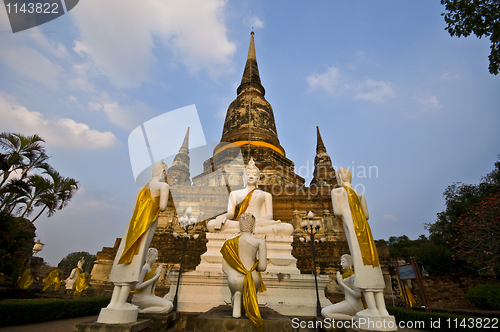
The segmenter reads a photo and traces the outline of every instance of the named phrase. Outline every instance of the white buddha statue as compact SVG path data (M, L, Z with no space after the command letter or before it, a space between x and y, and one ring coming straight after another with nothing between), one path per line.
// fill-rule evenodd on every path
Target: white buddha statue
M211 232L237 233L239 230L239 216L244 213L250 213L255 217L256 221L254 233L259 234L276 235L289 236L293 234L293 225L279 221L273 220L273 206L271 194L258 189L258 182L260 178L260 172L253 159L250 159L248 165L245 169L244 177L245 187L244 189L232 191L229 196L227 212L208 222L207 231Z
M77 263L77 267L72 270L69 277L65 280L65 284L66 290L72 290L75 283L79 276L83 272L82 268L85 262L84 258L82 256L81 258Z
M231 301L233 310L232 317L239 318L242 314L242 304L247 315L253 325L258 329L262 326L262 320L258 306L257 297L257 290L261 292L266 290L262 282L260 272L266 271L267 263L267 250L265 241L254 237L252 235L256 221L254 216L250 213L244 213L239 217L240 235L225 242L221 250L223 258L222 269L227 275L228 283L231 293Z
M114 288L110 304L106 307L109 309L121 309L125 310L136 309L137 307L126 302L130 292L134 285L139 282L143 266L149 246L154 235L158 222L158 215L160 211L165 211L167 206L169 191L169 186L166 182L166 176L167 166L161 161L154 164L152 170L151 181L138 191L133 214L126 229L116 255L110 275L109 281L114 283ZM101 315L97 321L105 323L107 318L102 318Z
M345 300L326 307L321 310L322 317L337 320L350 320L356 318L356 313L364 309L364 306L361 300L362 292L355 287L355 276L351 257L348 253L341 256L341 266L344 273L337 272L337 281L339 286L345 295Z
M333 211L336 216L342 219L346 236L350 251L356 276L354 286L362 291L368 308L362 311L358 312L357 316L389 316L385 306L383 292L385 285L379 260L370 227L367 221L369 217L366 201L364 196L352 188L352 175L350 170L346 168L337 170L337 177L341 182L342 187L333 189L331 192Z
M156 284L161 274L162 268L161 263L156 269L152 268L152 264L154 264L158 258L158 250L154 248L149 248L146 258L146 262L143 267L140 276L139 281L135 286L134 294L131 301L133 305L136 305L139 309L139 313L167 313L171 311L173 307L173 303L163 298L159 297L155 295L155 290Z

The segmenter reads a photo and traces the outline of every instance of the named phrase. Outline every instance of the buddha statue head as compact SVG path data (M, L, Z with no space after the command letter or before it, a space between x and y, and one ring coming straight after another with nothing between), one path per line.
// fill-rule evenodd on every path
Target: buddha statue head
M150 264L155 262L158 258L158 250L155 248L149 248L147 254L146 258L146 262L150 263Z
M83 265L84 265L85 261L84 257L80 257L82 258L77 262L77 267L81 269L82 269Z
M260 178L260 171L256 165L253 159L252 157L245 168L244 181L246 187L248 184L252 185L257 186L258 182Z
M345 272L349 270L352 270L353 268L352 258L350 254L345 254L341 256L341 266L343 271Z
M254 229L255 223L255 218L253 214L251 213L244 213L240 215L238 221L239 219L240 232L243 233L252 233Z
M343 186L345 183L349 183L352 184L352 175L351 171L347 168L342 168L337 170L337 179L341 180L339 184Z
M160 161L159 161L154 164L152 169L151 180L155 177L159 176L160 177L160 181L166 181L166 175L168 168L166 164Z

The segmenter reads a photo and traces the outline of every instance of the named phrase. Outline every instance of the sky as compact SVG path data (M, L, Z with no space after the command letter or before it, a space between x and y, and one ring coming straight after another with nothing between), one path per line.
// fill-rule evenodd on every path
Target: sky
M280 143L308 185L312 177L316 143L316 126L320 127L323 140L335 168L348 167L354 170L353 184L365 195L370 213L370 223L375 239L406 235L413 239L427 233L423 224L435 222L437 213L444 209L443 191L454 182L475 183L492 170L500 152L500 78L488 73L489 39L451 37L444 29L443 6L437 1L360 0L348 1L319 0L313 2L193 0L173 1L83 0L67 14L34 28L12 34L5 9L0 10L0 130L44 137L51 165L63 175L79 181L80 189L67 207L48 218L44 216L36 220L37 238L46 245L38 255L54 266L71 251L87 251L93 254L121 237L131 214L137 190L129 155L128 138L132 131L143 123L167 112L195 104L206 142L220 142L226 110L236 95L246 60L251 30L255 31L255 45L261 80L274 113ZM183 135L173 134L182 142Z

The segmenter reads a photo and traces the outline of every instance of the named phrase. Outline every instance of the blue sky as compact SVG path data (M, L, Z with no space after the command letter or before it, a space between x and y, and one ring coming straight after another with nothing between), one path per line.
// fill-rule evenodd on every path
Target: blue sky
M244 67L252 26L255 32L256 51L262 83L274 111L280 143L308 184L311 179L316 141L315 127L319 125L325 145L335 167L355 167L354 183L365 190L375 239L406 234L412 239L426 233L424 223L433 222L444 206L443 190L454 182L476 183L492 169L500 150L500 79L488 73L489 39L451 37L444 29L443 8L438 1L316 1L309 3L204 0L192 1L106 1L82 0L71 12L43 25L15 34L11 32L6 13L0 9L0 131L19 132L26 135L39 134L45 139L51 163L59 172L80 181L81 189L67 207L50 218L39 218L36 223L37 234L46 245L40 255L53 265L70 252L83 250L94 254L104 246L113 246L115 238L120 237L131 214L136 190L128 153L127 140L131 131L145 121L170 111L195 103L207 142L219 142L225 113L236 92ZM372 166L371 177L361 171Z

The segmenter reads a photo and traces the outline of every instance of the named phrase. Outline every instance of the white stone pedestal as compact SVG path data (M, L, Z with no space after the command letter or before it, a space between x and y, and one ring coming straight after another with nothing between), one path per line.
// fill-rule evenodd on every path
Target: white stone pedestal
M131 323L137 321L137 318L139 311L138 307L134 308L131 305L130 308L118 309L102 308L98 317L97 323L112 324L126 324Z
M283 315L296 316L316 316L316 292L314 274L301 274L296 265L296 259L291 255L293 236L271 236L259 235L266 240L268 256L268 266L266 271L262 273L262 280L268 291L257 294L259 304L265 305ZM220 250L225 240L235 237L238 233L207 233L207 252L201 256L201 261L195 271L183 273L179 287L177 310L183 312L205 312L214 307L232 302L226 276L222 271L222 257ZM318 287L321 306L325 307L332 304L325 296L324 291L330 278L325 275L318 275ZM172 301L175 295L178 275L177 271L169 272L170 290L165 298Z
M266 240L268 260L266 272L273 273L300 274L300 272L296 266L296 259L291 255L292 248L293 236L273 236L261 234L254 234L255 237ZM239 235L239 233L207 233L206 235L207 241L207 251L201 257L201 262L196 268L196 272L222 272L221 263L222 265L222 257L220 250L226 240L235 237Z

